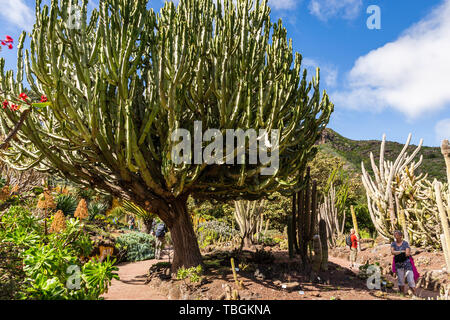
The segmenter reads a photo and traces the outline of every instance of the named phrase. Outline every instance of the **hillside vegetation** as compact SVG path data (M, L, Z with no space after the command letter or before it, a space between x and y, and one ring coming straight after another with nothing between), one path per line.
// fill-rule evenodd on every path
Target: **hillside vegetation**
M370 162L370 151L374 154L375 161L378 162L380 151L381 140L352 140L344 137L331 129L325 129L319 142L320 151L326 154L340 157L347 165L347 170L355 171L361 174L361 161L363 161L366 169L372 173L372 168ZM440 181L446 181L446 169L444 160L439 147L426 147L422 146L421 150L415 160L419 160L420 155L423 155L423 162L419 168L417 173L428 173L429 180L437 179ZM397 157L404 145L396 142L386 141L385 159L392 161ZM410 155L417 145L410 145L407 150Z

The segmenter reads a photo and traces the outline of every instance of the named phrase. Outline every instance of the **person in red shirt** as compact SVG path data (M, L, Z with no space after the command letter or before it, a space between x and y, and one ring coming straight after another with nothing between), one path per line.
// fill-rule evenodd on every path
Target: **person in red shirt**
M350 230L351 234L351 242L352 244L350 248L350 266L351 270L354 266L356 266L357 251L358 245L358 239L355 233L355 230L353 229Z

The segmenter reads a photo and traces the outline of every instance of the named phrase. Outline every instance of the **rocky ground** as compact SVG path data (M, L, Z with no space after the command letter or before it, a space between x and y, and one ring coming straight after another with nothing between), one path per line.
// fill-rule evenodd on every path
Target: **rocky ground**
M396 280L390 270L392 258L389 251L389 245L380 244L373 247L369 244L364 244L357 260L360 265L378 263L382 271L382 275L389 287L371 290L367 286L367 276L357 268L349 269L348 248L337 248L330 251L328 271L320 272L314 279L299 272L299 257L289 260L287 252L266 246L265 251L271 251L272 254L259 254L251 250L244 251L243 257L236 259L236 283L231 267L229 258L233 254L229 251L218 251L205 254L206 274L200 282L192 283L188 280L175 280L170 278L167 264L154 265L162 261L151 260L118 265L120 280L114 280L108 292L104 297L109 300L120 299L147 299L151 300L182 299L226 299L233 295L233 291L237 290L240 299L245 300L377 300L385 299L392 300L404 300L413 298L399 294ZM418 282L417 299L437 298L440 289L449 288L450 279L444 268L444 259L442 254L412 247L417 268L422 276ZM169 258L166 254L164 261L168 262Z

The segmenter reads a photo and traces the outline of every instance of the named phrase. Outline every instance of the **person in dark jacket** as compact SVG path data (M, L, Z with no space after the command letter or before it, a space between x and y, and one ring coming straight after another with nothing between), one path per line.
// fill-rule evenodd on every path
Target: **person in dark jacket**
M161 223L156 226L155 234L156 238L155 249L155 259L161 260L161 253L164 248L165 242L165 235L167 231L168 231L166 225L163 223Z
M132 216L130 216L128 222L129 226L129 230L133 230L135 227L135 218Z

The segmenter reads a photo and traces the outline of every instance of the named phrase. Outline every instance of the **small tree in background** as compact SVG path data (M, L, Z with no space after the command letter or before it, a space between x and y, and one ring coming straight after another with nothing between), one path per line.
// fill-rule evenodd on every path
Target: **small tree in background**
M322 96L319 87L319 73L308 83L306 70L301 69L302 56L294 51L281 20L272 24L267 1L233 0L181 0L177 7L171 2L166 2L158 15L146 8L147 0L103 0L88 21L87 0L81 4L81 20L78 30L68 25L72 0L52 0L50 6L42 6L37 0L36 21L31 36L30 50L23 55L25 32L19 39L17 75L4 70L4 60L0 60L0 98L10 102L24 91L23 77L25 68L28 83L36 96L45 95L44 103L35 107L29 104L16 110L5 109L1 117L1 130L6 136L13 129L21 128L0 157L19 169L35 168L51 171L77 183L106 191L117 197L129 200L160 217L169 228L174 246L173 269L195 266L203 262L187 210L186 202L189 195L199 199L231 200L240 199L256 200L278 190L288 193L298 189L301 183L296 176L304 171L306 164L316 153L314 145L334 108L325 91ZM215 127L223 132L227 129L279 130L279 169L272 175L261 175L264 164L217 165L197 164L176 164L170 155L177 142L171 141L171 133L182 127L192 133L196 120L202 121L203 131ZM236 164L236 150L232 155Z

